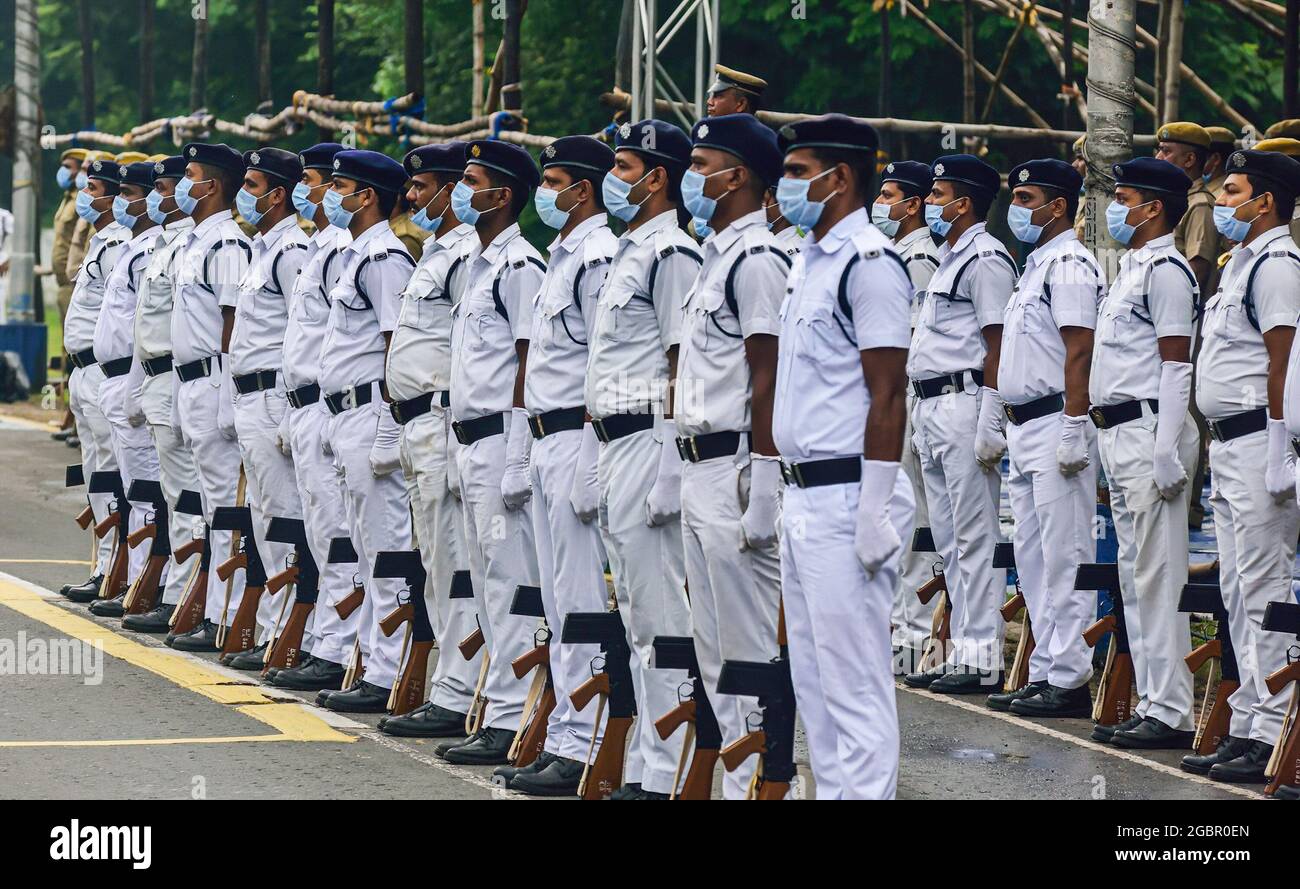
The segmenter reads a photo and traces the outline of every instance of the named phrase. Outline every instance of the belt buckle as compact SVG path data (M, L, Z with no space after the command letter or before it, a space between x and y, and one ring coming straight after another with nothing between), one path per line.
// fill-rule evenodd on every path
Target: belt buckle
M920 381L916 380L911 380L910 383L912 390L914 396L919 399L923 399L924 395Z
M406 421L403 416L400 404L395 401L389 404L390 413L394 421L400 425L405 425Z
M1207 420L1207 427L1212 439L1216 441L1223 441L1223 436L1218 420Z
M608 444L610 440L609 436L602 418L592 418L592 425L599 441L602 443Z
M544 428L543 417L542 413L528 417L528 422L534 438L539 440L545 437L546 434Z
M467 443L466 439L467 437L464 432L463 425L460 421L453 421L451 425L453 433L458 443L465 446Z
M1108 428L1105 417L1100 407L1091 407L1088 413L1089 417L1097 428L1102 429Z
M1014 408L1008 403L1004 402L1003 407L1004 412L1008 420L1014 424L1016 423Z

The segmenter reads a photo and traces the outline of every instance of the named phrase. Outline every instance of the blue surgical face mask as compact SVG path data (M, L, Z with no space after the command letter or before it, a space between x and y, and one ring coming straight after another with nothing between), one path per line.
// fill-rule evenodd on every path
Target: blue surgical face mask
M1030 208L1015 204L1008 206L1007 217L1008 225L1013 235L1023 243L1033 245L1038 243L1043 231L1043 226L1033 224L1032 219L1034 212L1046 205L1035 208Z
M347 229L356 211L349 211L342 206L344 199L353 195L344 195L333 189L326 191L322 202L326 216L331 225L341 229ZM357 194L361 192L353 192Z
M411 219L417 226L426 231L435 232L441 223L443 213L431 218L428 215L428 209L433 203L437 201L444 191L448 188L450 184L443 186L425 206L420 208L417 212L412 215Z
M77 189L80 190L84 190L88 184L88 174L83 171L77 174L74 181Z
M146 204L146 213L152 221L160 225L165 224L166 218L166 214L161 209L161 204L164 199L163 195L155 190L151 190L145 198Z
M179 210L186 215L191 215L197 207L198 203L202 198L196 198L191 195L191 191L194 185L204 183L209 183L213 180L194 180L183 178L178 181L175 191L175 199Z
M1202 179L1205 184L1207 184L1213 180L1213 174L1207 174L1202 174Z
M264 217L264 213L258 211L256 207L259 198L250 193L243 187L236 194L235 204L240 215L250 224L256 226Z
M66 190L72 187L74 183L74 177L70 169L61 165L56 172L56 181L60 189Z
M954 201L950 201L943 205L931 204L925 204L925 220L927 225L934 234L940 237L945 237L951 228L952 223L942 218L943 209Z
M1106 208L1106 220L1107 228L1112 238L1122 245L1127 246L1131 241L1138 227L1150 220L1145 220L1137 226L1128 224L1127 220L1130 210L1146 206L1150 201L1135 206L1130 208L1113 199Z
M559 195L579 184L576 183L559 191L539 186L535 193L534 201L536 210L540 219L548 226L555 229L562 229L567 223L572 210L560 210L556 205Z
M83 190L78 192L76 199L75 206L76 211L79 217L88 223L94 224L103 213L92 206L92 204L95 199L87 192Z
M310 200L310 196L313 191L322 188L328 188L331 183L327 182L313 187L299 181L294 187L291 198L296 211L305 219L313 219L318 206Z
M1239 243L1244 241L1254 220L1258 215L1250 220L1240 220L1234 215L1237 209L1264 196L1260 195L1250 199L1237 207L1215 206L1213 212L1214 223L1217 231L1229 240Z
M870 210L872 223L887 237L894 238L901 224L901 220L895 220L891 218L892 204L872 203Z
M692 222L694 230L701 240L706 239L714 234L714 230L710 227L706 221L697 217L693 217Z
M717 199L708 198L704 193L705 184L708 179L730 171L736 167L730 167L711 174L705 175L693 170L689 170L684 173L681 182L681 192L684 206L694 219L708 223L716 209L717 201L726 196L727 192Z
M451 205L453 212L462 223L470 225L476 225L480 218L486 213L492 212L497 206L484 211L480 211L472 207L472 201L477 191L463 181L456 183L451 196ZM480 190L484 193L501 189L498 188L489 188Z
M777 198L782 214L793 224L805 230L814 228L824 209L825 203L834 194L829 194L819 201L810 201L809 196L811 184L833 171L833 167L815 176L807 179L780 178L777 187Z
M137 201L129 201L125 196L120 194L114 197L112 208L113 218L118 224L127 228L133 228L136 222L137 218L129 214L128 210L131 205Z
M649 197L648 193L638 204L629 203L628 197L633 189L648 177L653 170L644 175L634 183L629 184L621 179L611 170L606 175L602 183L602 198L607 210L625 223L629 223L635 219L640 210L640 206Z

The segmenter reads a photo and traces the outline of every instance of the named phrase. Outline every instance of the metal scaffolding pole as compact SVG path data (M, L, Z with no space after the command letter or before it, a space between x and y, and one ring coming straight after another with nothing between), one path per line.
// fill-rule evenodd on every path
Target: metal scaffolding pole
M15 0L15 59L14 80L16 96L15 114L14 159L12 170L12 210L14 221L8 283L8 294L4 311L4 321L31 321L37 317L33 299L36 237L37 193L35 182L39 167L38 146L39 37L36 13L36 0Z
M1136 0L1111 0L1106 4L1095 3L1090 6L1088 17L1089 51L1087 74L1087 157L1085 242L1100 262L1109 280L1115 274L1122 247L1111 238L1104 224L1104 210L1113 192L1112 164L1128 161L1132 155L1135 98Z
M713 66L717 63L720 33L720 0L677 0L666 18L659 20L657 0L632 0L632 62L630 119L636 120L653 117L656 99L663 95L675 101L674 108L680 122L688 126L692 121L689 114L677 110L677 104L693 105L696 118L705 116L706 92L711 80ZM688 94L660 63L660 57L670 42L692 22L694 29L693 89Z

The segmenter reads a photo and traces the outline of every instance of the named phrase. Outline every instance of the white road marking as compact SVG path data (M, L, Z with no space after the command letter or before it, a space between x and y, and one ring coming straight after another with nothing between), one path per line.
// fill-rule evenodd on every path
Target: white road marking
M505 789L470 768L446 762L432 755L426 754L393 737L374 731L361 732L359 737L373 742L383 747L403 754L420 763L471 785L490 791L494 799L507 800L530 800L534 798L521 793Z

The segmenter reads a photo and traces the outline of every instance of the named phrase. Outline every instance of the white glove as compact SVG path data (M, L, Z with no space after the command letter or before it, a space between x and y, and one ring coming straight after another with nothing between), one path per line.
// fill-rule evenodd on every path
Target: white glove
M450 410L444 410L443 414L446 425L447 457L447 468L446 473L448 488L448 492L458 500L463 500L458 465L458 453L460 446L451 427L452 421Z
M1064 476L1071 477L1090 465L1088 432L1092 425L1091 421L1087 415L1073 416L1063 413L1060 443L1057 450L1057 458L1059 469Z
M1178 453L1179 440L1188 409L1191 389L1192 367L1191 363L1166 361L1161 364L1159 394L1160 411L1158 415L1153 456L1153 479L1160 496L1166 500L1172 500L1182 492L1188 481L1187 475Z
M529 501L532 493L529 464L531 446L533 439L528 423L528 413L526 409L516 407L511 409L506 444L505 471L501 483L502 497L508 510L517 510Z
M1003 429L1004 411L999 393L995 390L987 387L981 387L974 445L974 451L977 461L985 471L998 471L1001 460L1007 449L1006 439Z
M234 415L234 389L229 355L222 354L219 371L221 375L217 422L218 429L221 435L228 440L235 440L237 436Z
M598 462L599 443L592 423L584 424L578 460L569 498L571 506L581 522L589 523L597 517L599 506Z
M676 446L676 420L665 418L662 422L662 440L657 477L647 498L646 509L647 526L655 527L663 525L680 515L681 505L681 459Z
M292 450L289 421L290 413L293 409L291 406L286 405L286 412L277 429L276 438L276 445L283 455L287 457L292 457Z
M1267 424L1268 443L1267 448L1267 463L1265 477L1265 488L1276 503L1281 504L1295 495L1296 487L1296 458L1290 443L1290 438L1283 420L1269 418Z
M129 425L133 427L140 427L146 423L147 419L142 406L140 390L144 379L144 372L142 363L136 359L132 364L128 377L124 398L124 411Z
M867 575L873 575L900 552L902 543L890 519L889 505L900 464L896 462L865 460L863 464L859 504L854 544L854 550Z
M748 507L743 514L741 520L742 537L740 543L740 550L769 548L775 544L777 539L776 520L780 504L780 462L779 457L751 454L751 475Z
M381 478L390 475L400 467L400 449L401 427L393 418L385 403L380 406L375 442L372 447L369 457L372 473L375 478Z

